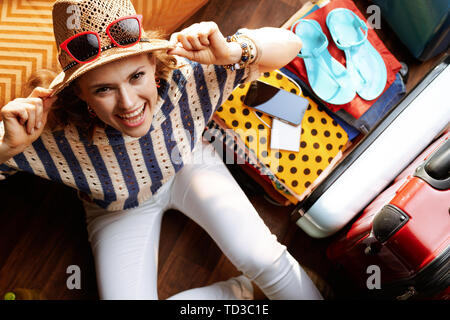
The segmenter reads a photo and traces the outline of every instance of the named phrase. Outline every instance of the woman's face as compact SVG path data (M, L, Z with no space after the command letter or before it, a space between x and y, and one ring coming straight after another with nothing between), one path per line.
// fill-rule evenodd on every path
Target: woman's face
M142 137L149 131L152 121L158 97L155 81L155 63L154 58L150 58L148 54L142 54L119 60L97 68L80 77L78 81L79 97L84 101L93 109L100 120L129 136L136 137Z

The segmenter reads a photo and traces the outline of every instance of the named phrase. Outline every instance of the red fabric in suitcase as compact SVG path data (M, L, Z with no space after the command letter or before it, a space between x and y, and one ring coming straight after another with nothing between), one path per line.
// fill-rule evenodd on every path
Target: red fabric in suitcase
M332 0L329 4L305 17L305 19L312 19L317 21L321 26L322 30L327 37L329 44L327 49L334 58L343 65L347 65L344 52L338 48L332 39L326 23L326 18L329 12L336 8L346 8L353 11L356 14L364 21L367 21L356 6L351 0ZM385 63L387 71L387 81L384 92L395 80L397 74L401 68L401 64L389 51L373 29L369 28L368 33L368 39L375 49L379 52ZM363 115L374 103L377 100L365 101L357 95L352 101L343 105L334 105L324 102L329 109L334 112L340 109L343 109L357 119ZM285 67L289 70L293 72L301 78L304 82L309 84L307 76L306 69L303 59L297 57Z
M361 288L367 289L366 282L369 276L367 268L372 265L379 266L381 273L381 289L386 285L398 283L405 279L411 279L437 259L442 258L442 254L450 247L450 218L449 214L450 196L450 189L440 190L433 187L424 180L414 176L417 167L425 162L429 156L449 139L450 132L449 131L424 151L416 160L401 173L389 188L382 193L365 209L360 217L353 223L348 231L328 247L327 254L330 259L343 267L350 278ZM407 222L385 241L381 243L374 238L373 223L376 217L386 205L399 209L407 215Z

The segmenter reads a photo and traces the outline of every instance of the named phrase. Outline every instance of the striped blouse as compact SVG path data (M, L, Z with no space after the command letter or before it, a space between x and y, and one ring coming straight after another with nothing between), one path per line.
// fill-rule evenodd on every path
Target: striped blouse
M257 67L234 71L228 70L221 66L211 65L202 65L179 57L180 68L172 71L166 79L162 80L155 114L149 132L141 138L130 137L109 126L104 129L97 128L91 143L86 140L78 127L69 124L63 131L51 132L45 129L40 137L22 153L17 155L0 166L0 178L4 178L18 171L23 171L73 187L88 196L92 202L109 211L133 208L150 198L157 190L191 160L193 148L202 137L203 131L215 111L240 83L259 77ZM0 138L4 133L3 123L0 122Z

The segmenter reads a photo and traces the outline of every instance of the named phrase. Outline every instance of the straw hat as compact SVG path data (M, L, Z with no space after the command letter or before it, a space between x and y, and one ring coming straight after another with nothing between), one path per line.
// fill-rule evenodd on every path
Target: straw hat
M159 39L148 39L147 35L142 28L142 40L135 45L127 48L122 48L114 46L111 40L106 33L107 26L117 19L128 16L137 14L130 0L56 0L53 6L53 22L54 34L58 51L58 58L63 71L51 83L50 88L55 90L55 95L71 83L71 82L85 73L95 68L128 56L149 52L156 50L166 50L173 48L168 41ZM60 48L60 44L72 36L85 31L93 31L98 33L100 38L102 48L108 48L102 50L98 58L92 62L80 64L73 60L72 57Z

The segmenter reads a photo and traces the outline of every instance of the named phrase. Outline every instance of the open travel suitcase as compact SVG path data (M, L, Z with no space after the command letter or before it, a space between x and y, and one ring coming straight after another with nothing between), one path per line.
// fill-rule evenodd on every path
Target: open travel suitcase
M208 135L213 134L217 150L226 150L227 154L224 160L228 163L229 155L236 157L240 168L254 181L253 186L260 190L264 189L266 199L278 205L297 205L333 168L342 157L342 153L355 145L354 141L361 133L357 127L343 120L310 92L297 74L286 68L265 74L260 80L309 99L310 105L306 111L301 126L300 150L289 152L282 148L278 149L267 148L268 141L272 142L271 125L272 120L264 116L258 119L244 103L247 88L243 86L237 87L228 100L215 114L208 127ZM375 43L388 68L388 79L385 91L375 100L364 102L356 98L348 107L355 115L360 114L360 123L369 124L369 130L401 99L405 91L403 80L398 71L402 66L383 44L373 30L369 30L368 38ZM300 18L309 15L323 15L337 6L343 6L359 12L351 0L337 0L332 2L326 1L316 1L304 6L284 24L283 28L288 28ZM240 184L251 185L241 172ZM248 136L254 128L258 128L256 135ZM262 141L259 146L251 145L257 141ZM290 133L292 138L297 133ZM236 166L229 166L234 170ZM291 66L295 69L298 65ZM340 141L334 141L336 137Z
M399 103L383 120L360 141L310 194L297 205L290 217L310 236L320 238L330 236L342 228L367 206L422 150L446 128L450 122L450 93L447 89L450 81L450 70L448 66L450 59L448 56L435 68L406 96Z
M327 254L332 261L343 268L348 277L360 288L375 297L405 299L412 297L450 299L450 218L449 214L450 202L450 130L430 146L398 176L391 186L382 193L369 205L348 230L329 246ZM377 281L373 276L379 276ZM379 274L375 275L376 268Z
M327 166L318 170L312 170L308 167L301 167L301 161L294 169L288 160L296 161L306 156L309 160L314 159L317 155L306 154L307 150L301 148L299 153L279 153L267 148L267 142L271 139L265 124L259 123L260 119L253 119L250 123L240 115L246 113L252 115L240 102L245 97L245 88L238 89L214 116L208 128L220 149L224 143L226 152L242 161L237 161L249 176L260 185L273 200L283 205L295 204L291 217L309 236L320 238L330 236L342 228L348 223L395 178L397 174L450 123L450 114L448 105L449 93L445 91L445 87L450 78L449 60L444 59L439 66L434 69L402 100L396 104L382 120L366 134L351 142L335 144L343 152L322 158L328 160ZM239 137L234 129L248 129L247 124L251 129L258 128L257 133L265 139L258 149L252 148L245 137ZM286 74L268 73L267 77L279 87L299 93ZM309 122L309 116L305 116L302 126L302 141L306 147L315 145L307 141L308 137L305 133L312 132L313 126L321 123L317 121ZM325 115L323 105L307 94L303 87L300 93L309 99L314 110ZM274 158L287 162L274 170L265 159ZM329 10L339 5L348 5L355 6L352 2L345 0L332 2ZM386 53L383 45L382 51L388 62L400 65L390 53ZM333 129L338 129L342 137L348 138L342 131L344 127L339 124ZM328 119L329 113L324 122L330 129L330 124L335 122ZM394 81L397 74L392 71ZM318 143L319 147L328 143ZM264 122L271 121L263 117ZM333 145L331 150L338 150ZM315 174L311 181L311 173Z

